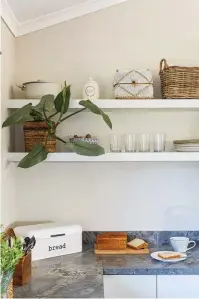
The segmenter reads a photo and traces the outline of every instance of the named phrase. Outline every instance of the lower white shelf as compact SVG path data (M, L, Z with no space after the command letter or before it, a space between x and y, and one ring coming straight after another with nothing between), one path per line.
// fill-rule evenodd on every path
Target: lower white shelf
M81 156L74 153L53 153L49 154L47 159L43 162L199 162L199 152L171 152L156 153L150 152L148 153L108 153L104 155L96 157ZM8 162L18 162L28 153L8 153Z

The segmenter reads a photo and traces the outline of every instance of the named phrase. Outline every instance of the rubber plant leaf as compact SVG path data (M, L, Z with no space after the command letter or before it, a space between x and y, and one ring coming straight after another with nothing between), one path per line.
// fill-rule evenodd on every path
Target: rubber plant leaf
M21 161L18 166L18 167L23 168L29 168L43 161L47 158L48 154L48 153L45 149L41 144L38 144L34 146L30 153L27 154Z
M10 116L5 120L2 126L2 128L17 124L21 124L27 121L32 121L35 119L30 114L32 111L32 104L30 103L17 110Z
M43 96L38 105L34 106L33 109L33 110L37 110L35 111L42 113L44 108L45 108L45 112L47 112L51 113L55 112L54 97L54 95L49 94L44 96Z
M61 115L65 114L68 110L69 106L71 93L70 88L70 86L67 86L65 82L65 85L61 92L59 93L55 99L54 104L57 112L60 113L61 113Z
M86 142L80 141L73 143L66 143L66 147L70 150L78 154L78 155L89 156L99 156L105 154L104 148L96 144L90 144Z
M98 107L89 100L83 100L79 102L80 105L88 109L95 114L101 115L106 124L108 125L111 130L112 128L112 123L108 115L106 114Z

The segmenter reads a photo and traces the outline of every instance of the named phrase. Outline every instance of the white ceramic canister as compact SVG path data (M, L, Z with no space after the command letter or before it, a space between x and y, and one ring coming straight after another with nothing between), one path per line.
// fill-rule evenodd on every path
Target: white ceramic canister
M88 81L85 84L83 88L83 99L88 100L95 100L99 99L99 86L97 82L95 81L90 77Z

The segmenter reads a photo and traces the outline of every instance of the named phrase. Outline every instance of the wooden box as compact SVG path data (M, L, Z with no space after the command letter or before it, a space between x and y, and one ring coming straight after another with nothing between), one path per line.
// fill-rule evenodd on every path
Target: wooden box
M13 282L14 286L22 286L29 283L31 279L32 270L31 261L31 252L28 253L28 254L23 257L17 265L15 269L15 270L13 278Z
M31 279L32 269L32 263L31 265L32 260L31 256L31 252L28 253L28 254L22 257L20 261L15 268L15 271L13 277L13 285L16 286L22 286L29 283ZM11 237L16 237L13 229L11 228L9 228L6 232L7 235Z
M125 233L103 233L105 234L98 235L97 238L97 249L100 250L119 250L126 249L127 245L127 234Z

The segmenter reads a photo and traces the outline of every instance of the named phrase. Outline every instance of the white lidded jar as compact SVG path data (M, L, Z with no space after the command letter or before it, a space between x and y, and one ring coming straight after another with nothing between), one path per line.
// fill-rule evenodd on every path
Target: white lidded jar
M84 84L83 91L83 99L88 100L95 100L99 99L99 86L97 82L92 79L92 77L90 77L88 81Z

